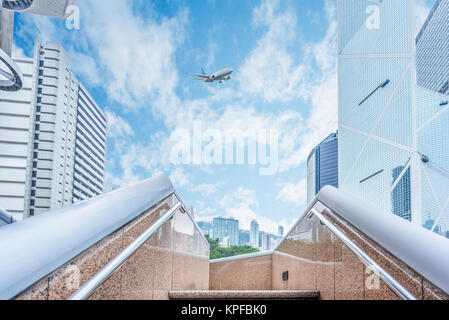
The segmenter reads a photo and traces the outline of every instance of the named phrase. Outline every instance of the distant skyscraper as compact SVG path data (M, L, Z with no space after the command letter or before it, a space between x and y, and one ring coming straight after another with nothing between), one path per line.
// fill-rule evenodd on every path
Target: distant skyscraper
M284 233L284 228L281 226L279 226L278 229L278 235L281 237L283 237Z
M271 250L271 238L270 234L264 233L262 237L262 250L265 251Z
M230 219L218 217L213 219L213 228L212 235L214 239L219 239L221 243L225 237L229 237L229 246L239 246L239 221L234 219Z
M417 81L418 85L443 94L449 95L449 4L449 0L437 0L425 23L416 39L416 61Z
M416 41L414 37L414 1L385 0L381 1L351 0L339 0L338 72L339 82L339 129L338 134L339 148L339 188L346 192L386 211L392 212L421 226L429 226L428 220L435 223L430 229L442 234L449 229L449 167L449 109L448 96L442 94L449 71L449 55L448 0L438 1ZM417 48L415 66L415 44Z
M252 220L254 221L251 221L250 230L250 243L252 247L257 248L259 247L259 226L256 220Z
M259 231L258 242L258 248L262 248L262 241L263 235L266 233L263 231Z
M393 181L397 181L397 184L394 189L392 193L392 212L396 215L401 217L407 220L411 221L411 200L410 177L410 168L405 171L403 165L393 169ZM403 174L402 179L398 179L401 174Z
M35 45L34 58L14 59L24 73L24 88L15 93L0 91L0 204L18 220L95 196L103 193L106 149L106 117L84 87L70 71L70 58L61 46L55 43L43 44L37 41Z
M308 203L311 203L320 190L327 185L338 187L338 137L336 133L331 134L312 150L308 158L307 165L307 170L308 174L307 179L307 193Z

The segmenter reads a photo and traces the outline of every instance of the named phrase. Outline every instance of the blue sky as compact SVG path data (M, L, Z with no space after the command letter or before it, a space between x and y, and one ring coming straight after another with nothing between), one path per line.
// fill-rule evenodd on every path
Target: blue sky
M263 231L276 232L279 223L288 229L306 207L306 160L310 151L318 142L337 129L336 22L336 0L287 0L283 1L229 0L190 1L184 0L114 0L104 1L78 0L80 11L80 30L68 30L64 21L44 17L16 14L14 55L31 56L34 40L61 42L71 58L72 70L106 112L109 121L106 191L117 185L122 186L160 174L169 176L185 203L193 206L198 220L210 221L213 216L229 216L241 220L241 228L248 229L251 219L258 219ZM176 130L183 129L191 132L193 121L200 121L203 129L215 129L221 132L244 130L264 131L275 130L279 133L278 171L274 175L260 176L260 165L176 165L171 162L170 153L177 141ZM222 84L204 84L191 78L186 72L200 72L202 67L209 73L228 67L234 68L233 80ZM418 26L425 18L434 0L416 0L416 17Z

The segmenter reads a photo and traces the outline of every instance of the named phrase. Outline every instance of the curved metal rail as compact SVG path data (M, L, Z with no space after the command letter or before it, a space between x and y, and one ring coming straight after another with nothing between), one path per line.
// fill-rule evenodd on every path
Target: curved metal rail
M99 287L112 276L115 271L119 268L153 235L169 220L174 216L179 208L183 213L185 210L180 202L179 202L171 208L168 212L149 228L117 256L99 271L80 288L71 296L70 296L68 300L87 300L95 291Z
M33 5L34 0L3 0L2 5L3 8L11 10L20 11L25 10L29 8Z
M23 85L23 77L22 73L20 69L17 65L4 51L0 49L0 61L9 69L7 70L0 69L0 75L7 79L5 80L0 80L0 90L5 91L17 91L21 89Z

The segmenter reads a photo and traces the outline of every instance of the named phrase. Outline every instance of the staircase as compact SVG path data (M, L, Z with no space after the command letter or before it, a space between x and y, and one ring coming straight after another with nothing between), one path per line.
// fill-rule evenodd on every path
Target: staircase
M169 296L170 300L318 300L320 297L320 292L313 290L301 290L281 291L268 290L264 291L170 291Z

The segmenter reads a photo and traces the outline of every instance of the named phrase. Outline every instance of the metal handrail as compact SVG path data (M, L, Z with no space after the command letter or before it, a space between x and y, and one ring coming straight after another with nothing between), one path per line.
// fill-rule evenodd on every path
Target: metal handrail
M171 208L167 213L151 226L117 256L91 278L73 294L69 298L68 300L86 300L106 281L112 276L115 271L119 268L153 235L168 221L176 214L178 209L185 212L182 204L179 202Z
M385 281L388 287L399 296L406 300L416 300L418 299L414 296L404 287L373 260L363 251L351 240L338 228L332 223L324 216L314 208L312 208L309 213L315 216L338 238L367 266L371 268L381 279Z

